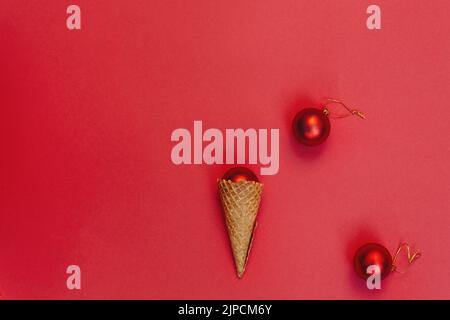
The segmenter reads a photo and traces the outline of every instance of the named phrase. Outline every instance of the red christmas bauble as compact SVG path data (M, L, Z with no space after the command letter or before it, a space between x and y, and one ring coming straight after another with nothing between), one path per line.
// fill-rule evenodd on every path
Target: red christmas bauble
M354 268L356 272L361 278L366 279L371 275L367 273L367 268L371 265L377 265L380 269L382 279L389 275L392 269L392 257L388 250L383 246L379 244L375 243L368 243L359 248L356 252L354 258Z
M227 171L223 177L224 180L230 180L234 182L249 181L253 181L258 182L258 178L257 177L250 169L243 167L235 167Z
M295 117L293 123L293 127L294 133L296 137L299 141L305 145L310 146L316 146L324 142L327 138L330 132L331 125L328 117L323 110L315 108L305 108L300 111Z

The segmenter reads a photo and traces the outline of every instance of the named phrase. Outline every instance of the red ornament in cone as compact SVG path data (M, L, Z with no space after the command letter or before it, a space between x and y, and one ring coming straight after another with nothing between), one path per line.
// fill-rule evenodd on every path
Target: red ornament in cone
M257 223L257 219L263 186L258 180L256 176L251 170L241 167L237 167L230 170L224 175L223 179L218 179L218 187L231 246L236 267L237 276L241 278L245 271L251 248Z

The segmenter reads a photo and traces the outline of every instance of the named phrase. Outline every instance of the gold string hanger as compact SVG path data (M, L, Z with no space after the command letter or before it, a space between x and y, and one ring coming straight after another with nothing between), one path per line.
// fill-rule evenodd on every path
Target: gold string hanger
M358 117L362 119L365 119L365 115L360 111L356 109L352 109L346 106L342 101L332 98L327 98L323 109L324 113L328 116L336 119L345 118L351 115L357 116ZM349 112L345 114L331 113L331 112L328 105L333 104L338 104L344 107L344 108Z
M398 248L394 256L393 257L391 270L396 272L399 273L403 274L407 271L405 270L400 271L398 268L397 261L400 254L404 249L406 250L407 254L408 265L410 265L423 255L422 254L419 250L413 253L411 248L409 244L407 243L401 243Z

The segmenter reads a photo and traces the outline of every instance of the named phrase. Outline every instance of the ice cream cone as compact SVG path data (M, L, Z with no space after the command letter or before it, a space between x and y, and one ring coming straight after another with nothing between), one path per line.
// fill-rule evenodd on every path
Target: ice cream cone
M227 227L236 267L238 277L241 278L244 272L250 251L256 225L256 220L259 208L263 184L253 181L246 181L234 182L230 180L219 179L218 182L219 193L223 208Z

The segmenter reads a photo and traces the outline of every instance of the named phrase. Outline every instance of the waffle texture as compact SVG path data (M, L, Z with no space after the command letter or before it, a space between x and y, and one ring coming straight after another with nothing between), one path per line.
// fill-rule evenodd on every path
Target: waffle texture
M223 208L227 227L236 267L236 271L239 278L243 276L251 247L256 223L256 218L258 213L263 187L262 183L251 181L234 182L229 180L219 179L218 182L219 193Z

